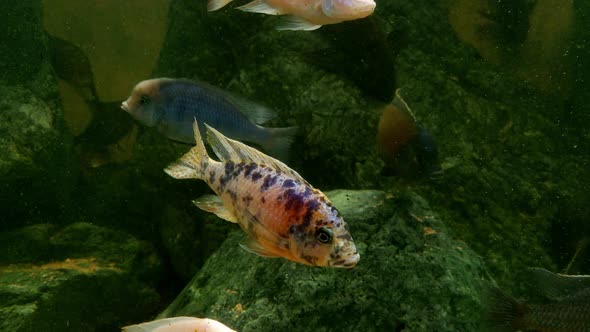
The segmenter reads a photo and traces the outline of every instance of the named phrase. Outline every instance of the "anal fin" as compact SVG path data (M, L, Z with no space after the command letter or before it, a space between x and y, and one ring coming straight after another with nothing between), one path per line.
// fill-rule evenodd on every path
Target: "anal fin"
M213 213L222 219L229 221L233 223L238 223L237 219L235 215L227 209L219 197L214 195L205 195L193 201L194 204L201 209L208 212Z
M282 31L287 30L299 30L310 31L318 29L323 25L314 24L295 16L289 16L282 19L282 23L276 27L276 30Z
M209 12L217 10L225 6L234 0L209 0L207 5L207 9Z

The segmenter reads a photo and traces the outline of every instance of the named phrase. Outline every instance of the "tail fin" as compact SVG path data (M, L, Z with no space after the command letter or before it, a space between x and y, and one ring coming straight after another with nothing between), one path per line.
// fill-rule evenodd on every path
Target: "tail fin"
M194 136L196 144L190 151L181 157L181 158L164 169L165 172L176 179L188 179L192 178L201 179L204 177L202 163L208 160L209 158L200 134L196 118L193 124Z
M269 139L265 142L263 146L264 150L274 157L280 160L284 161L288 161L290 147L294 140L296 134L298 130L298 127L288 127L284 128L267 128L270 133Z
M486 313L484 319L484 325L491 331L513 331L520 330L522 318L526 309L524 304L519 303L517 300L506 294L498 288L493 286L490 286L483 291L485 297L483 300Z

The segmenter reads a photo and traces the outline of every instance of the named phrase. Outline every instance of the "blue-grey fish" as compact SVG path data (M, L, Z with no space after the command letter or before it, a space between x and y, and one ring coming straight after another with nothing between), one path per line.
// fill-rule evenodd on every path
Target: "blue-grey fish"
M143 81L135 86L129 98L121 104L121 108L129 113L140 122L149 127L154 127L168 138L173 140L191 144L195 144L192 126L195 118L199 121L200 131L205 132L204 122L229 137L237 140L256 144L272 155L281 159L285 158L290 145L296 132L296 127L278 128L266 128L259 125L272 118L273 114L269 109L206 83L184 79L157 78Z

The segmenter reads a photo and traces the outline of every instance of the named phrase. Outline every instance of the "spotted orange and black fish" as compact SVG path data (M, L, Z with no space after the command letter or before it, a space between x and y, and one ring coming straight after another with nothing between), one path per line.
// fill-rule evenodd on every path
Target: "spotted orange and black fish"
M250 241L242 246L249 251L265 257L282 257L292 261L309 265L351 268L356 265L360 257L349 231L348 226L337 210L322 192L314 188L297 173L281 162L237 141L228 138L213 128L206 125L208 142L220 161L213 160L208 156L196 120L193 125L196 146L175 163L165 169L166 173L177 179L186 179L191 178L204 180L217 195L207 195L193 201L199 208L214 213L219 217L238 224L250 236Z

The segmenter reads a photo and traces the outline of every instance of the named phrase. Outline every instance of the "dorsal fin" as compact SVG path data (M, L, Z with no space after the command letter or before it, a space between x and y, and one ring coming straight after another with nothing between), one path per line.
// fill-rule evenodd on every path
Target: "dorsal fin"
M401 95L401 88L399 88L395 90L395 96L391 103L393 105L399 109L401 111L405 112L411 116L414 121L415 122L416 122L416 118L413 112L404 99Z
M226 137L218 131L206 124L207 132L207 140L215 153L222 161L232 161L237 163L242 162L251 162L269 167L277 171L279 171L303 183L308 183L299 174L280 161L264 154L257 150L240 142Z
M544 296L549 299L556 300L561 300L569 297L576 296L576 294L581 293L590 288L590 275L566 275L554 273L542 268L531 268L530 272L532 276L532 282L534 286L541 290Z

